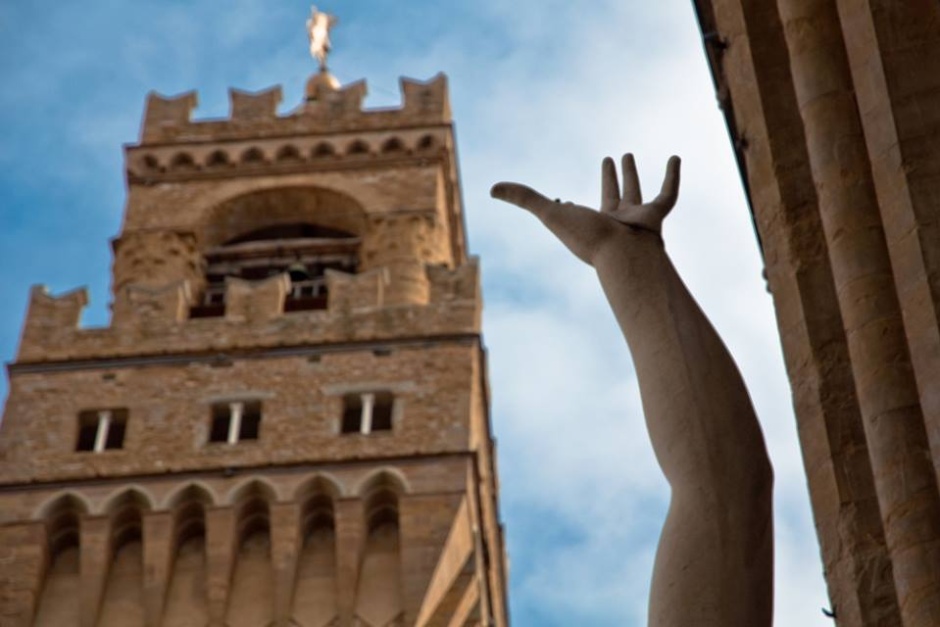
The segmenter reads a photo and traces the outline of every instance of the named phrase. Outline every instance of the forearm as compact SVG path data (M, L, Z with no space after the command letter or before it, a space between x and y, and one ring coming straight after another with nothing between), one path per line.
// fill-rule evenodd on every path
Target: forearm
M726 480L769 467L762 436L741 376L725 346L680 279L658 241L652 235L642 242L632 241L632 252L616 246L597 257L595 267L605 292L630 348L634 362L652 445L665 474L673 483L681 476L697 478L703 481ZM623 263L625 254L630 256L630 266Z

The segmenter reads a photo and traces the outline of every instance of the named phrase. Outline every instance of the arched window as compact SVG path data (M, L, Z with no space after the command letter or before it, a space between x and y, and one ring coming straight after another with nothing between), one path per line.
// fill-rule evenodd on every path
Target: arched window
M322 309L327 307L328 294L325 272L330 269L352 274L357 271L359 239L352 234L341 230L308 223L287 223L260 228L238 236L206 254L206 289L201 303L191 313L191 317L207 317L223 315L225 308L225 277L235 277L246 280L261 280L287 272L291 281L291 287L285 301L284 308L286 312Z

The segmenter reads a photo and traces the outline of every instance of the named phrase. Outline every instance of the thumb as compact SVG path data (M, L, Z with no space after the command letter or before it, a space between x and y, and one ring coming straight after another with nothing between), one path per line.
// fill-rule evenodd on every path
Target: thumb
M493 186L490 193L493 198L507 202L537 214L541 212L547 206L553 204L553 201L536 191L527 186L515 183L505 182L500 182Z

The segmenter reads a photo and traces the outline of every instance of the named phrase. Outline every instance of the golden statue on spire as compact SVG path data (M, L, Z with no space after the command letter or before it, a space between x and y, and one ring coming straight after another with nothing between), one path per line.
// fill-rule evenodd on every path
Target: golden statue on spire
M338 22L337 17L317 10L316 6L311 6L311 14L306 23L308 33L310 40L310 48L311 56L318 60L321 72L325 73L327 70L327 58L331 48L329 33L330 29Z

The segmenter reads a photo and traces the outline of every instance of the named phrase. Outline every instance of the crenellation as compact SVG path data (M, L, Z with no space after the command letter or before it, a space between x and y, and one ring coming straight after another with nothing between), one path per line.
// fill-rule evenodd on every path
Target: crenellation
M322 74L317 74L309 79L305 90L306 100L296 112L309 116L326 116L340 119L344 117L357 116L363 112L363 103L368 91L366 82L362 80L339 87Z
M112 307L112 325L116 333L138 333L161 337L171 329L186 320L192 303L192 293L189 280L170 282L162 286L152 286L145 284L132 283L123 285L117 292Z
M197 102L195 91L170 98L151 93L148 97L144 126L139 147L152 147L170 144L212 142L308 135L375 131L424 127L450 126L451 115L446 76L440 74L426 82L405 78L401 78L402 106L397 108L366 109L363 104L367 91L366 81L358 81L339 88L318 82L308 87L308 99L292 112L282 116L277 115L276 109L281 97L281 88L277 86L255 93L232 89L230 93L231 111L229 117L223 119L193 120L191 116Z
M385 292L389 283L389 273L387 268L379 268L355 274L350 274L332 270L326 270L327 289L330 295L328 311L335 314L347 316L353 312L375 310L382 308L385 304Z
M79 288L58 296L50 295L45 285L35 285L31 288L29 303L18 354L18 360L22 360L32 347L67 343L67 338L79 328L82 312L88 301L87 289Z
M291 312L252 325L243 320L220 317L187 319L167 329L164 334L128 333L121 327L83 329L71 325L51 327L46 334L24 335L13 371L28 369L31 365L88 360L145 358L161 355L190 355L208 351L247 351L268 349L286 345L305 346L351 342L392 341L399 337L432 339L436 336L475 335L480 333L480 307L477 301L456 298L421 304L392 305L382 296L382 306L369 306L374 294L376 303L385 290L385 272L377 271L373 274L361 274L340 285L333 309ZM345 278L332 273L333 280L342 283Z
M403 77L400 81L401 90L403 95L403 110L409 113L439 115L443 121L450 121L451 113L446 75L440 73L431 79L424 82Z
M453 301L464 301L482 303L480 269L479 259L475 257L470 257L467 263L455 268L450 268L443 264L428 265L427 269L430 285L430 302L435 303Z
M178 129L190 124L193 110L198 106L198 98L195 90L171 97L165 97L155 92L148 93L141 135L141 143L155 140L166 135L171 135Z
M230 118L234 121L251 122L257 120L271 119L277 116L277 108L282 100L282 90L280 86L274 86L269 88L255 92L251 92L235 89L229 89L230 107L231 105Z
M226 277L225 286L225 320L230 323L234 322L250 325L262 324L284 315L284 301L292 282L286 272L261 281L249 281L232 277Z

